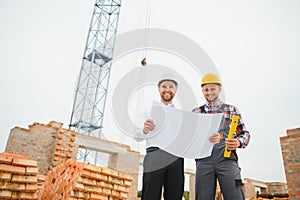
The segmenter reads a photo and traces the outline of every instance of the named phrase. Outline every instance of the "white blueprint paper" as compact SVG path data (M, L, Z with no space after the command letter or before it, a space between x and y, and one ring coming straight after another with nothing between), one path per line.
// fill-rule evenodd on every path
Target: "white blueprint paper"
M150 112L151 118L154 122L155 126L155 130L148 133L146 138L152 142L149 143L155 144L171 154L181 157L193 159L206 157L211 155L213 144L209 142L209 137L218 131L219 125L221 121L223 114L204 114L185 111L180 110L175 108L161 106L159 102L154 102Z

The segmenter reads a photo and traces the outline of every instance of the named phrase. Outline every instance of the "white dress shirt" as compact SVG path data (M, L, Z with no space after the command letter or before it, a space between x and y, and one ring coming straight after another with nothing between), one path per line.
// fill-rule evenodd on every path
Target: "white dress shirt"
M159 146L159 145L148 142L150 141L147 138L147 133L146 135L143 131L144 127L144 123L147 119L151 119L150 113L150 109L147 110L149 111L144 112L142 116L140 117L138 125L140 127L138 128L134 131L134 139L138 142L142 142L140 141L146 140L146 148L152 147L156 147L163 148ZM166 107L173 107L174 109L174 104L170 104L166 105L164 103L160 102L160 104ZM155 125L155 122L154 123Z

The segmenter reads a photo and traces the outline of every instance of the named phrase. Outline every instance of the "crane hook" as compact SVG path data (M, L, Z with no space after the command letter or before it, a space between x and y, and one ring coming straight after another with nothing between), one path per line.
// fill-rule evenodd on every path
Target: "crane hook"
M146 58L147 57L144 57L141 62L142 66L146 66L147 65Z

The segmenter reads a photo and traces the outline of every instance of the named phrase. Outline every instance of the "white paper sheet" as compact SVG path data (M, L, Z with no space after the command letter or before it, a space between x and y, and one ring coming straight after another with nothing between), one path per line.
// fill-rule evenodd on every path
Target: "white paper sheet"
M193 159L206 157L211 155L213 144L209 142L209 137L218 131L218 128L222 118L223 114L203 114L191 112L183 111L175 108L162 106L159 102L154 102L150 112L151 118L154 122L155 126L155 130L148 133L146 138L151 141L150 144L155 144L171 154L181 157Z

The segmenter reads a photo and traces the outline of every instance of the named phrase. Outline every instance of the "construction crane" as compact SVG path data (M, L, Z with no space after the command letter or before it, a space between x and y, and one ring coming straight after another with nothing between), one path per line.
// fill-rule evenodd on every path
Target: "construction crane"
M77 83L69 127L69 128L86 135L100 138L103 125L103 121L106 101L110 77L115 41L119 19L121 0L95 0L94 9L89 29L79 76ZM78 156L78 161L93 163L97 166L97 153L86 149L79 149Z

